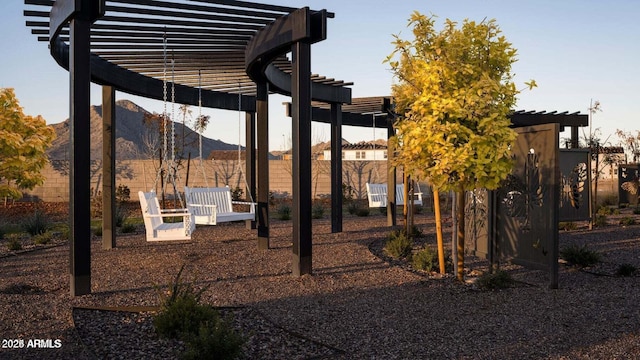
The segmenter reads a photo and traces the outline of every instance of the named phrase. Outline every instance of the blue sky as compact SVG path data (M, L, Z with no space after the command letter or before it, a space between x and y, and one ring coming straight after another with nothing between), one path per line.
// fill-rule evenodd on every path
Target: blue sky
M534 1L485 0L411 1L352 0L348 1L290 0L269 0L274 4L330 10L336 17L328 20L328 39L312 47L312 71L321 75L355 83L352 88L354 97L390 95L392 76L383 60L392 50L392 33L408 39L407 19L414 10L438 16L440 20L449 19L460 21L466 18L479 21L485 18L495 18L506 37L518 51L518 61L514 66L515 80L519 88L530 79L536 79L539 88L521 93L516 110L579 111L586 114L591 100L600 100L602 110L593 116L593 128L600 128L604 139L618 129L635 132L640 129L640 92L636 89L640 83L640 23L636 19L640 12L640 2L633 0L598 1L594 0ZM22 12L24 6L21 0L2 0L0 7L0 47L3 51L0 69L0 87L14 87L26 114L41 115L50 123L60 122L68 118L69 77L67 72L58 66L48 53L47 44L38 42L26 26ZM270 98L270 149L277 150L288 147L292 119L285 117L281 103L289 98L272 94ZM213 118L205 136L237 144L240 128L237 111L203 110ZM352 142L383 137L385 131L345 127L343 137ZM118 92L117 99L130 99L149 111L162 112L162 103ZM313 125L314 141L328 140L330 132L327 125ZM100 89L96 85L92 89L92 104L101 104Z

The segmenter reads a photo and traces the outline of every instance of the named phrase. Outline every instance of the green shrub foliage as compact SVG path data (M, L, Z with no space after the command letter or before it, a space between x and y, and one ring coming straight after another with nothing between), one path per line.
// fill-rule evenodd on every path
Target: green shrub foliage
M411 238L407 236L405 232L398 230L391 232L388 237L387 241L384 248L387 253L394 258L404 258L410 255L413 247L413 242Z
M595 251L588 249L586 245L582 246L574 245L570 245L560 251L560 257L569 263L576 266L585 267L591 266L599 262L601 257L599 253Z

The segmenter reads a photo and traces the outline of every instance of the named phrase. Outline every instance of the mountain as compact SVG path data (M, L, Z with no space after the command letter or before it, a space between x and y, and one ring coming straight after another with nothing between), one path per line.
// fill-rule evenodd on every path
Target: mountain
M162 148L163 144L162 136L159 132L157 126L149 126L144 123L145 114L150 115L148 111L128 100L117 100L116 105L116 159L120 160L137 159L149 159L152 148ZM64 160L68 158L70 138L69 127L69 118L63 122L52 125L56 133L57 137L47 152L50 160ZM185 159L190 151L192 159L199 157L198 133L185 126L181 122L175 121L176 149L184 148L183 156ZM90 113L91 128L90 132L91 150L91 159L102 159L102 106L91 106ZM207 157L212 150L237 150L237 146L202 136L203 157Z

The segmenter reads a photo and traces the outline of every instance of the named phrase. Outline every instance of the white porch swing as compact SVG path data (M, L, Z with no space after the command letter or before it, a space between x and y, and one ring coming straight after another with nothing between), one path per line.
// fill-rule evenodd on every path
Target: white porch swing
M377 208L386 207L388 199L387 184L385 183L366 183L367 196L370 208ZM395 197L396 197L396 206L403 206L405 202L404 193L404 184L402 183L396 185ZM418 181L412 181L414 185L413 200L413 204L418 205L422 205L422 196L423 194L420 189ZM373 142L374 170L376 174L376 181L378 181L378 176L377 167L375 164L375 129L376 131L375 122L375 113L372 114L373 121L372 125L373 129Z
M205 181L205 187L191 187L185 186L184 191L188 209L193 215L195 224L202 225L215 225L226 222L248 220L255 220L255 204L253 201L252 195L242 171L241 160L241 148L240 144L241 132L239 128L238 151L238 166L240 169L240 176L244 178L245 188L250 199L250 202L234 201L229 187L209 187L205 169L204 171L202 148L202 134L208 122L208 117L202 115L201 110L202 106L200 78L201 76L199 71L199 114L196 122L197 130L199 134L199 165ZM249 212L244 212L234 211L233 205L242 205L249 206ZM240 129L241 93L239 85L238 100L239 127Z
M192 231L196 228L191 213L185 208L182 199L176 187L175 140L175 126L173 120L173 116L175 104L175 92L174 65L172 60L172 119L168 116L166 107L167 99L167 57L166 53L167 47L166 33L163 46L164 63L163 96L164 105L163 116L163 153L161 162L152 190L148 192L139 191L138 194L145 226L147 241L163 241L190 240ZM165 194L165 187L169 182L173 186L174 194L174 200L178 200L182 208L172 209L161 209L155 190L158 180L162 177L161 188L163 199ZM171 161L167 157L168 148L167 141L168 134L167 129L169 121L171 122ZM176 218L182 216L182 222L165 222L164 218Z

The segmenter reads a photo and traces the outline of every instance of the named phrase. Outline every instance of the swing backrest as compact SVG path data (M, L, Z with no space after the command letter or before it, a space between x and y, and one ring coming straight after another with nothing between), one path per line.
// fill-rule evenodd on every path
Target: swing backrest
M185 194L187 198L187 202L190 204L207 205L216 205L216 212L220 214L229 213L233 212L231 193L228 187L191 188L185 187Z

